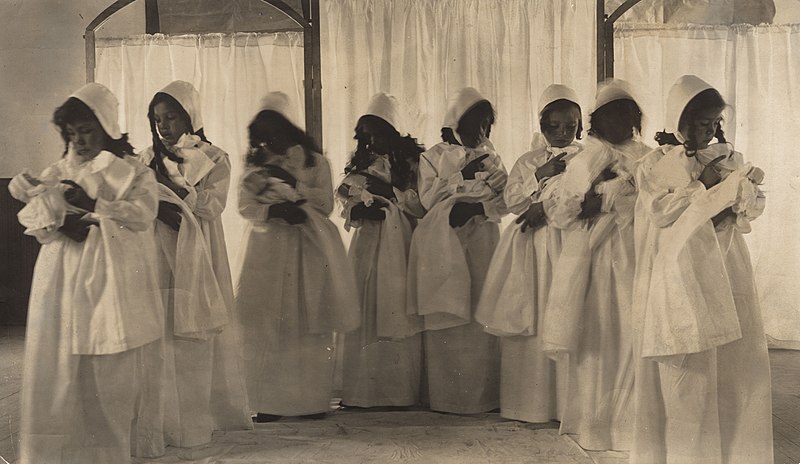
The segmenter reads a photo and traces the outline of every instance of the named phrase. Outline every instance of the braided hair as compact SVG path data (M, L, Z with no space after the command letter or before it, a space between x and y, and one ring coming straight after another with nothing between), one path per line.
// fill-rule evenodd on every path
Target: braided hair
M678 128L685 127L689 127L688 134L684 134L686 141L682 144L675 134L662 131L656 133L655 139L659 145L684 145L686 148L687 155L693 155L697 150L697 141L692 139L692 135L695 131L698 114L702 111L709 108L722 109L727 105L719 92L715 89L711 88L701 92L691 99L683 110L679 119ZM727 143L721 123L715 133L715 137L719 143Z

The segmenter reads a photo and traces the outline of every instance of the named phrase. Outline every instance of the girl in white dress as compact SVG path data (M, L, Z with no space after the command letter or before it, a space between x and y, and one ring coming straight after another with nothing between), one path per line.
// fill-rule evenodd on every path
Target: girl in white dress
M765 198L759 187L765 173L750 164L724 140L721 114L727 105L718 91L696 76L688 75L680 78L668 92L666 130L656 136L662 146L646 157L638 173L640 192L636 215L637 272L634 299L637 362L636 379L635 439L630 461L645 463L773 463L770 369L767 348L748 250L743 235L751 230L750 222L762 214Z
M232 320L232 290L220 215L225 207L230 179L230 164L226 153L208 142L204 134L199 93L189 82L174 81L155 94L148 108L153 144L139 156L140 161L153 170L159 183L160 204L156 232L159 249L160 282L167 312L166 333L161 353L146 360L148 370L162 373L146 392L141 404L137 444L140 455L155 456L163 453L163 446L193 447L210 442L213 429L239 429L251 427L241 371L238 363L236 326ZM214 389L214 376L225 379L226 388Z
M502 417L530 422L546 422L560 418L558 404L559 399L556 362L545 355L542 344L542 328L547 297L551 284L553 268L561 250L561 231L549 225L547 211L555 204L552 196L565 165L580 151L581 145L574 140L581 137L582 128L581 111L576 93L570 87L554 84L545 89L539 100L539 124L541 132L534 134L531 150L520 157L510 172L504 195L509 211L520 216L503 233L492 260L475 319L484 325L487 332L501 336L502 350L500 400Z
M569 363L567 386L560 432L572 434L583 448L596 450L629 449L631 443L633 370L630 320L631 314L631 295L635 265L633 243L633 210L636 197L636 187L633 177L637 163L650 149L638 139L642 114L624 81L610 80L599 87L590 121L591 128L583 149L568 165L553 195L554 205L548 217L555 226L563 229L562 250L554 270L551 289L548 299L543 330L545 350L555 355L566 354Z
M499 407L500 346L496 336L483 332L483 326L474 320L474 315L492 255L499 238L499 221L507 213L502 193L507 179L506 169L488 138L495 114L491 103L473 88L463 88L450 102L442 134L443 141L422 154L420 160L418 188L421 202L428 212L419 222L412 239L409 264L408 291L409 313L424 316L424 345L430 407L437 411L468 414L490 411Z
M8 187L14 197L28 204L19 219L42 244L35 267L28 315L22 390L19 462L26 464L130 462L130 437L139 380L135 367L140 351L163 334L163 309L155 275L156 253L152 227L157 213L158 195L154 174L131 157L133 149L118 128L118 101L108 89L94 82L79 89L54 113L54 121L67 145L63 157L36 177L26 172L15 177Z
M416 219L424 214L416 189L419 155L424 149L410 135L402 136L398 131L398 112L396 98L380 92L371 99L366 113L358 120L355 137L358 146L345 170L347 175L337 190L337 196L343 207L342 215L346 220L345 229L356 229L348 253L353 266L361 300L361 329L344 335L342 405L352 407L373 407L378 406L403 407L418 404L421 378L422 327L421 317L406 313L406 285L408 252Z
M313 140L287 118L288 99L284 93L272 93L264 100L262 108L248 128L251 151L247 158L248 167L242 178L239 197L239 212L249 221L236 300L237 315L242 328L244 365L251 409L257 412L255 422L273 421L283 416L323 417L329 409L333 386L334 348L332 331L349 332L359 327L360 313L353 273L338 230L328 218L333 209L333 192L330 165Z

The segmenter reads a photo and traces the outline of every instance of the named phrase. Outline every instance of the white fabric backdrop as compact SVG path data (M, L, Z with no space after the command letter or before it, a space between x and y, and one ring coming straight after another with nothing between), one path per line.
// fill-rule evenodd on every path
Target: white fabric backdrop
M371 95L380 90L395 94L401 103L407 130L429 147L437 142L448 95L466 85L477 87L495 104L499 119L491 137L508 168L527 150L535 123L536 99L543 88L554 81L575 87L587 110L595 91L594 0L531 2L527 0L324 0L321 5L324 150L331 161L336 183L354 146L353 127ZM646 142L662 124L663 102L668 88L680 74L696 73L721 89L737 111L729 116L727 131L737 148L767 171L768 209L749 238L768 334L779 340L800 340L800 287L794 284L800 268L800 243L794 236L800 213L796 207L800 185L800 162L793 161L790 142L800 127L800 88L787 78L800 70L797 27L646 26L626 24L616 30L616 76L631 80L646 116L644 131ZM234 172L228 207L224 215L229 251L234 264L244 224L236 211L236 189L246 146L246 126L258 109L259 100L267 91L282 90L291 96L298 121L303 121L303 71L302 34L284 33L165 37L160 35L98 42L97 81L106 84L121 98L123 128L131 133L133 144L140 149L150 144L145 107L155 91L175 78L193 82L202 95L206 132L211 140L230 154Z
M800 221L800 160L795 154L796 134L800 133L800 88L795 77L800 71L800 26L735 26L731 27L622 25L615 32L615 75L630 81L639 94L648 117L643 132L650 137L663 127L664 100L669 88L680 75L691 73L698 75L719 89L733 109L724 125L727 137L746 158L764 169L767 174L764 187L767 195L767 210L754 224L753 232L747 236L767 332L773 346L800 348L800 241L797 236Z

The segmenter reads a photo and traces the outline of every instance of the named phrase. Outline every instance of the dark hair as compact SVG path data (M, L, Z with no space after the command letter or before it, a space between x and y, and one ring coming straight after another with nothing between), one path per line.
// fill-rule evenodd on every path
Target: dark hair
M75 97L69 97L67 101L55 110L52 122L59 128L60 134L65 143L65 148L62 157L67 154L69 147L69 137L66 126L69 124L74 124L79 122L92 121L96 122L105 135L105 143L103 148L108 151L121 158L125 156L129 156L134 153L134 149L128 141L128 135L123 133L119 139L113 139L105 130L100 123L92 109L82 101Z
M600 121L610 120L622 124L628 124L639 133L641 132L642 113L640 108L636 102L630 99L618 99L605 104L595 110L590 116L590 128L587 133L593 136L597 136L603 139L607 139L608 134L604 134L597 123Z
M690 139L695 128L697 115L705 109L714 108L722 109L727 105L719 92L715 89L711 88L701 92L691 99L683 110L679 119L678 128L689 126L689 134L683 134L687 140L683 144L686 148L688 154L692 154L696 152L697 148L697 141ZM656 132L655 139L659 145L682 145L674 133L667 133L666 131ZM719 143L727 143L724 134L721 123L716 130L715 137Z
M581 112L580 106L574 102L566 99L558 99L548 104L543 108L539 122L541 131L544 132L544 127L542 127L549 117L551 112L572 109L576 109L578 112L578 122L576 134L576 139L581 140L583 130Z
M478 145L480 126L488 117L490 125L486 135L489 136L491 128L495 121L495 112L493 107L488 100L483 100L474 105L462 115L458 122L456 130L465 146L473 147ZM442 128L441 133L442 140L447 143L460 145L455 136L451 128Z
M246 157L246 162L253 166L262 166L265 162L269 152L284 155L289 147L296 145L301 145L305 153L305 166L310 167L315 165L314 153L322 153L315 140L301 129L296 126L280 113L273 110L262 110L256 116L248 127L249 144L251 148L250 152ZM265 150L264 145L269 150Z
M162 141L158 133L155 118L155 108L159 103L164 103L171 107L174 111L178 112L180 116L186 120L193 135L199 136L201 140L210 143L206 137L203 128L195 131L190 116L183 106L172 96L166 93L161 92L157 92L154 96L149 105L147 114L151 132L154 157L151 163L151 168L156 169L166 176L168 175L167 171L163 163L163 158L166 157L177 163L182 163L183 159L179 156L168 149Z
M391 175L393 184L402 190L406 190L414 185L416 178L416 172L413 167L418 165L420 154L424 151L424 147L417 142L411 135L403 136L390 124L382 118L372 115L364 115L359 119L355 129L355 139L359 142L356 149L344 170L345 173L365 171L378 155L368 148L365 139L361 136L363 124L371 124L374 132L373 136L385 141L389 151Z

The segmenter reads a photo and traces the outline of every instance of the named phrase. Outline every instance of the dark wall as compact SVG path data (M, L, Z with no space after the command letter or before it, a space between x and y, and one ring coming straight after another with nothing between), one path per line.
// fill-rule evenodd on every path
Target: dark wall
M8 191L9 178L2 178L0 182L0 326L9 325L25 325L26 319L28 302L34 265L38 254L39 244L34 238L23 234L24 228L18 223L16 215L24 204L12 198Z

